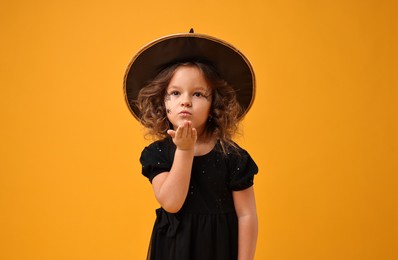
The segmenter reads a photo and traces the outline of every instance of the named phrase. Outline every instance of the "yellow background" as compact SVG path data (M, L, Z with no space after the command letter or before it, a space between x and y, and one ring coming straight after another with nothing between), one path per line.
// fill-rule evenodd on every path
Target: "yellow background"
M269 0L225 1L206 0L196 1L51 1L3 0L0 4L1 39L0 44L0 113L1 117L0 176L0 259L74 259L144 259L157 207L149 183L140 173L139 156L142 149L149 141L144 141L142 129L125 106L122 88L124 71L135 52L146 43L163 35L187 31L193 26L196 32L208 34L227 40L246 54L255 68L258 86L255 103L242 124L243 135L236 141L249 151L260 167L260 172L255 181L258 211L260 221L257 260L275 260L398 259L398 160L397 147L398 105L397 5L395 0L343 0L331 1L297 0L273 1Z

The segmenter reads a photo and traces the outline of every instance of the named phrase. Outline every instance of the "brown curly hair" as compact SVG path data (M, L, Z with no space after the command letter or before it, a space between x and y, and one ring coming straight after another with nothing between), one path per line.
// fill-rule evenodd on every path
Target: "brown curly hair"
M158 74L152 82L140 90L136 103L140 113L140 121L144 127L146 127L149 135L162 139L168 136L167 130L173 128L173 126L167 117L165 102L166 90L177 69L182 66L194 67L199 69L203 75L211 90L212 101L210 109L210 112L205 131L206 134L215 134L216 138L220 141L224 153L227 147L235 147L236 145L232 140L233 136L237 133L239 121L243 111L237 100L235 91L226 81L222 79L211 65L201 62L192 62L176 63L165 68Z

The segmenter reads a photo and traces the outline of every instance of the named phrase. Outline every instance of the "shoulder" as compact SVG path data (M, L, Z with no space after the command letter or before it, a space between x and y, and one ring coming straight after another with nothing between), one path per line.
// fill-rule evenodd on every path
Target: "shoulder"
M253 171L256 172L258 171L257 165L247 150L243 148L235 142L232 143L232 144L226 147L226 152L224 156L229 166L233 168L235 167L238 168L241 166L252 168Z
M231 143L226 145L225 148L227 156L232 157L237 157L248 156L249 154L245 149L240 146L240 145L233 141L231 141Z
M166 138L159 140L156 141L150 144L143 149L140 158L141 162L148 161L159 160L159 158L163 158L163 160L168 160L172 159L175 150L175 146L171 139L172 138L167 137Z
M140 161L142 165L142 172L144 176L148 177L150 181L158 174L162 172L169 171L171 167L173 159L173 147L170 142L167 138L152 143L143 149L140 157Z
M228 181L230 190L236 191L243 190L253 185L253 181L254 177L258 172L258 166L247 151L238 145L239 144L233 143L235 144L230 146L226 157L227 165L229 172L229 177Z
M174 146L172 141L171 138L167 137L166 138L159 140L155 141L144 148L143 152L146 151L154 151L163 152L167 150L168 149L173 148L173 146Z

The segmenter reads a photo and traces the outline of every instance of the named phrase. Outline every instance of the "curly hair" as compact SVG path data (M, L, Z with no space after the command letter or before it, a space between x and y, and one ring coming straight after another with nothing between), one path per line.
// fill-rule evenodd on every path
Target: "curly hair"
M182 66L193 67L197 68L203 75L211 90L212 101L209 116L205 130L205 134L214 134L221 144L224 153L227 147L236 147L236 145L232 140L233 136L237 133L239 121L243 111L237 100L235 90L226 81L222 79L211 65L200 62L185 62L183 63L176 63L163 69L150 83L141 89L136 102L140 112L140 121L147 130L149 135L162 139L168 136L167 131L173 127L167 116L165 102L166 91L169 84L177 69Z

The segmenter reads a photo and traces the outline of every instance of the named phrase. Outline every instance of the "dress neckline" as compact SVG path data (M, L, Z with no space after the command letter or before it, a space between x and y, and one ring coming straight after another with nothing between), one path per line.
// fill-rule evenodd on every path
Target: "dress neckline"
M211 149L207 152L203 154L199 155L195 155L194 158L200 158L205 157L213 153L216 149L216 148L219 144L219 140L217 140L212 148L213 149Z

